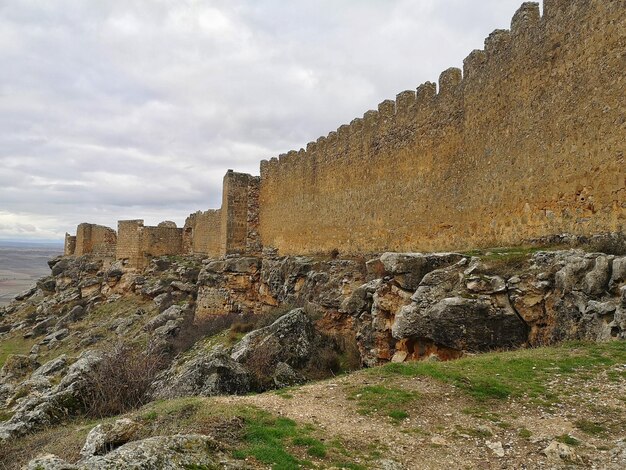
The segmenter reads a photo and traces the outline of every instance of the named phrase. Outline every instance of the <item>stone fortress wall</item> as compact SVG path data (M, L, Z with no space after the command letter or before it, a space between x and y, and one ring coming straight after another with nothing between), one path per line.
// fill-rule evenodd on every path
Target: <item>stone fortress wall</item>
M277 249L280 254L327 253L336 249L343 253L369 253L387 251L435 251L516 244L528 239L560 233L587 235L604 232L623 232L626 219L626 99L626 4L621 0L544 0L543 17L537 3L524 3L514 15L510 30L495 30L485 41L485 49L473 51L464 61L463 70L449 69L441 74L438 85L428 82L389 101L301 149L261 163L260 177L228 171L224 179L222 208L189 215L183 229L171 227L144 227L141 221L121 221L118 227L116 257L141 267L150 255L196 253L212 256L261 252L262 247ZM102 238L91 235L88 243L81 223L75 239L66 235L66 252L82 253L90 246L97 252Z
M484 50L475 50L465 59L463 70L449 68L440 75L439 86L427 82L413 91L400 92L395 101L383 101L378 108L308 145L306 149L261 162L260 231L264 245L274 247L284 254L302 254L337 249L341 252L434 251L517 244L524 240L559 233L587 234L623 230L626 219L626 74L626 2L606 0L545 0L543 17L537 3L524 3L512 19L511 30L496 30L486 39Z
M145 226L142 219L119 221L117 232L111 228L85 223L79 225L75 236L66 233L64 254L68 256L79 256L87 254L110 257L126 261L131 267L144 268L152 257L167 255L199 254L217 257L229 254L260 253L261 247L258 232L258 205L259 177L239 173L229 170L224 179L222 209L193 213L187 218L183 228L178 228L174 222L166 221L154 226Z

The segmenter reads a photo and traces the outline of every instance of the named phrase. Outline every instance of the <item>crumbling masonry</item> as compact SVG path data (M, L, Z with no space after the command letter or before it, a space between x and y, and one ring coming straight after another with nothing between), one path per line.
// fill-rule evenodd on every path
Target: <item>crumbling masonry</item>
M542 17L537 3L524 3L514 15L510 30L496 30L486 39L484 50L473 51L464 61L463 70L451 68L441 73L438 86L431 82L401 93L358 118L301 149L261 163L260 178L229 171L225 177L222 209L191 214L182 230L171 227L145 227L137 221L119 223L116 257L141 266L150 255L192 253L222 256L231 253L258 253L262 247L277 249L280 254L300 254L338 251L345 253L395 251L429 251L516 244L525 240L560 233L587 235L603 232L623 232L626 215L626 174L624 156L626 141L626 3L615 0L545 0ZM80 225L76 237L66 236L66 254L109 253L112 236L101 236L99 227Z

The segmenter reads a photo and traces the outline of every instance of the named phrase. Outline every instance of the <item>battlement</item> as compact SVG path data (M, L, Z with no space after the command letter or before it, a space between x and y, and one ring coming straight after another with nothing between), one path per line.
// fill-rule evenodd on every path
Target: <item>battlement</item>
M378 106L301 148L260 162L260 177L229 171L224 178L222 208L189 215L182 230L168 224L145 228L142 221L121 221L118 226L117 257L141 266L150 255L183 252L222 256L234 253L259 253L263 247L276 249L282 254L306 254L339 250L344 253L395 251L434 251L521 243L527 239L567 232L579 235L623 231L626 218L626 178L623 171L626 136L623 97L623 46L626 41L626 19L623 2L599 0L545 0L542 17L538 3L526 2L513 14L510 30L494 30L484 41L484 50L474 50L463 60L463 69L450 68L439 74L438 83L428 82L397 94L394 100L383 100ZM85 228L74 240L66 235L66 253L79 253L95 239Z
M436 250L478 245L514 243L530 237L562 232L585 233L620 230L624 222L624 178L614 178L620 171L616 157L625 140L624 130L611 124L620 120L621 71L623 67L613 49L626 30L623 4L593 0L545 0L543 17L537 2L524 2L513 16L510 30L496 30L485 39L484 49L472 51L463 62L463 70L453 67L442 72L437 83L428 82L381 102L377 108L310 143L293 158L289 154L261 163L260 228L262 243L287 254L327 251ZM600 107L610 114L594 113L593 122L578 113ZM582 190L593 194L593 203L582 204L576 195ZM604 144L598 143L598 130L603 129Z

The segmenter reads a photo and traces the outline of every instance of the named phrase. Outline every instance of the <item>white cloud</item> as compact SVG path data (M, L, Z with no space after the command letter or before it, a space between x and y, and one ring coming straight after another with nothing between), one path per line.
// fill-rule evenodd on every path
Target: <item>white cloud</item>
M228 168L257 174L259 161L302 146L400 92L437 78L442 69L461 65L463 58L495 28L507 27L521 0L298 0L287 2L280 0L116 0L104 2L11 0L0 5L0 238L21 237L59 238L82 220L114 226L119 218L144 218L150 224L167 218L181 224L188 213L220 205L222 176Z

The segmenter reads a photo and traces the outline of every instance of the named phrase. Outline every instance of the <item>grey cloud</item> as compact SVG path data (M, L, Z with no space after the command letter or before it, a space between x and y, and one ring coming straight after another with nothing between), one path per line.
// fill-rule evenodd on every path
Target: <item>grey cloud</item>
M247 0L179 1L117 0L102 2L14 0L0 3L0 237L24 236L24 227L32 226L29 237L59 237L83 220L114 226L117 219L144 217L149 224L168 218L181 224L188 212L220 205L222 176L228 168L257 174L259 161L301 147L371 109L381 101L436 77L447 67L458 66L472 49L481 47L485 36L495 28L507 27L521 0L296 0Z

